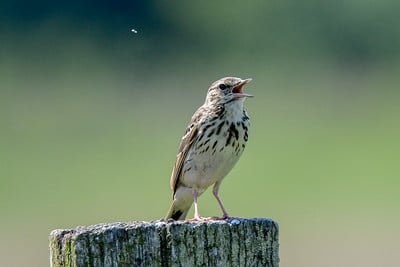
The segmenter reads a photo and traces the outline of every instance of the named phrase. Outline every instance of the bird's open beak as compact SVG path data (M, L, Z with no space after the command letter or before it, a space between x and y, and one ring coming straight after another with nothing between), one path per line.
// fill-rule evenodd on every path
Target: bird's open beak
M232 92L234 94L235 98L252 97L253 97L253 95L245 93L243 93L242 88L245 84L249 83L252 79L250 78L246 78L248 79L244 79L233 87Z

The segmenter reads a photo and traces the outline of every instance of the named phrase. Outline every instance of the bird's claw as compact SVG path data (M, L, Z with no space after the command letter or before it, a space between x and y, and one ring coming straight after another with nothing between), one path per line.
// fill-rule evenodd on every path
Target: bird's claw
M195 217L191 219L187 219L186 221L191 222L203 222L215 220L228 220L232 218L227 214L222 215L224 216L218 217L217 216L207 217L195 216Z
M224 216L218 217L215 216L210 218L214 219L212 220L228 220L232 218L233 217L231 217L227 214L222 215Z
M202 222L212 220L212 217L205 217L197 216L191 219L187 219L186 221L191 222Z

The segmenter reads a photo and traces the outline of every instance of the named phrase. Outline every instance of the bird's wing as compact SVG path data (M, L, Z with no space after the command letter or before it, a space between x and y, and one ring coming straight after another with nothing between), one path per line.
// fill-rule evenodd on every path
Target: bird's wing
M199 125L196 123L191 123L186 131L185 135L182 139L178 153L176 157L176 159L170 180L170 185L174 195L177 187L179 183L179 178L181 174L184 162L186 158L188 152L195 141L197 139L199 130Z

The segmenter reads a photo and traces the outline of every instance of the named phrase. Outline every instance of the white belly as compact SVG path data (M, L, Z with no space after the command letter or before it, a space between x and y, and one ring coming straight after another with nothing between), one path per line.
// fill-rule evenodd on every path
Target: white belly
M221 180L226 176L236 163L241 155L243 150L240 144L225 146L225 142L222 142L213 149L211 147L206 151L202 152L202 151L195 153L193 150L189 151L184 164L182 180L185 185L191 187L196 187L199 191L203 191L216 182Z

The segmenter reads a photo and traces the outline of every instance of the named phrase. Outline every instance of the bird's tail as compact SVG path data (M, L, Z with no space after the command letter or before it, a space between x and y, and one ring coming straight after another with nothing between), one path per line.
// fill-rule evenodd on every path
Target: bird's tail
M171 218L175 220L184 220L186 217L191 205L190 204L188 208L186 204L185 206L187 207L179 207L176 205L176 201L174 200L172 203L170 208L166 216L166 219L170 219Z

